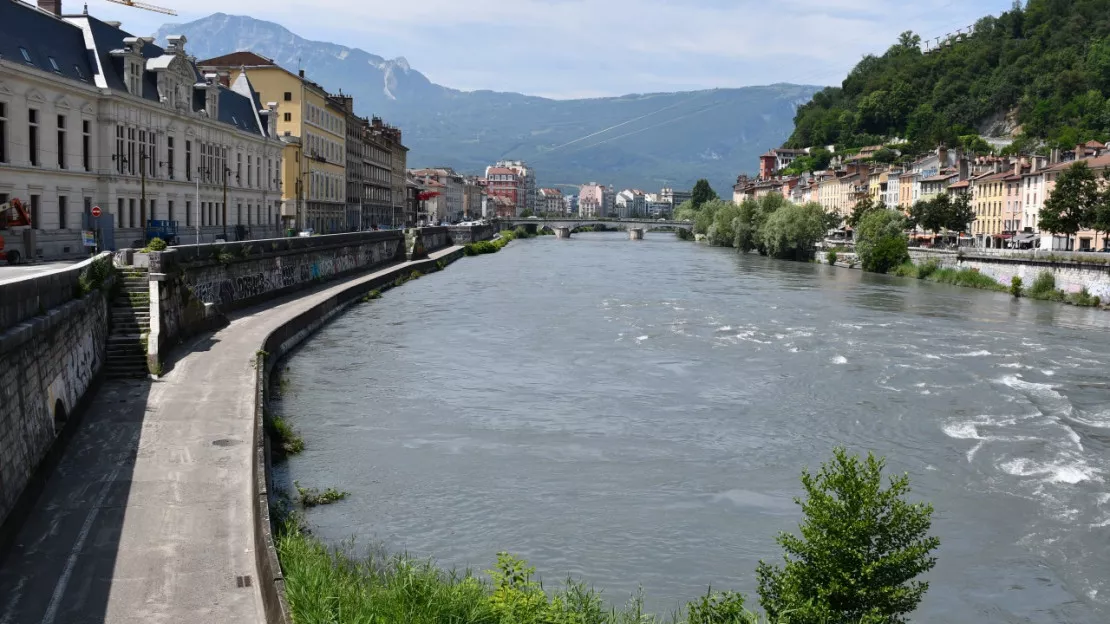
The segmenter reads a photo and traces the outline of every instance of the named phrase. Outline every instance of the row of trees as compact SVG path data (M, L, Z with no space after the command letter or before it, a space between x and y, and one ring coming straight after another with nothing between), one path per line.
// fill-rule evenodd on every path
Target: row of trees
M770 194L757 199L747 199L739 204L714 198L695 208L692 201L683 204L678 211L678 219L693 219L695 233L704 234L709 243L716 246L733 247L745 253L752 252L783 259L801 260L811 257L816 243L824 238L827 232L840 221L839 217L827 214L819 204L813 203L802 205L790 203L779 194Z
M926 200L919 200L912 205L905 220L906 229L919 229L936 234L967 232L975 218L969 195L964 193L952 195L943 193ZM855 230L867 214L888 209L881 200L877 202L868 197L859 201L845 222Z

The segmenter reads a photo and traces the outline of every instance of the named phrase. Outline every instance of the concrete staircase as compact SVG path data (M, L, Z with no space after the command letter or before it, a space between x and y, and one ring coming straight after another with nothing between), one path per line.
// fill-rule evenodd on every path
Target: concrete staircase
M150 326L149 274L146 268L125 267L120 270L121 287L117 296L111 305L112 328L107 341L107 352L106 373L109 378L142 378L148 375L146 340Z

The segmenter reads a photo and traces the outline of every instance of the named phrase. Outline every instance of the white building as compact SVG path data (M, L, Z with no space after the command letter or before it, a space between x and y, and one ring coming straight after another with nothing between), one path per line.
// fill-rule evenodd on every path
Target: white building
M615 201L617 216L621 218L636 218L646 216L646 202L644 192L636 189L626 189L616 194Z
M450 168L441 167L412 170L411 174L424 180L435 182L439 185L432 191L442 193L443 200L434 202L438 221L459 221L464 219L465 209L465 178Z
M281 145L271 137L276 103L264 108L246 78L226 86L217 75L201 76L184 49L185 37L171 37L166 50L152 44L149 38L135 38L115 25L86 15L60 17L60 2L41 2L58 13L10 0L0 4L0 201L19 197L29 208L35 233L34 256L45 258L85 256L80 231L88 229L93 206L101 207L102 242L120 248L145 244L145 225L152 220L175 221L182 244L224 236L229 240L275 236L279 231Z

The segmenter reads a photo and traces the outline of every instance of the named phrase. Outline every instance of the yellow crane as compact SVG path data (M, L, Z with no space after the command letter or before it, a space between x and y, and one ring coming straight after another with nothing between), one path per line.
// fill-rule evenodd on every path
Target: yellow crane
M165 14L170 15L177 15L176 10L161 7L142 2L131 0L106 0L110 2L136 8L138 8Z

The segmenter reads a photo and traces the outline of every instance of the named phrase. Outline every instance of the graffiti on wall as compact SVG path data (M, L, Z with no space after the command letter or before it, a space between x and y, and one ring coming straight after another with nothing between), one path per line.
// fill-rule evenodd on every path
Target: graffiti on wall
M225 266L212 266L186 272L184 280L194 297L204 303L228 304L308 282L329 279L345 272L373 267L396 257L402 243L397 240L388 240L343 248L249 260Z

